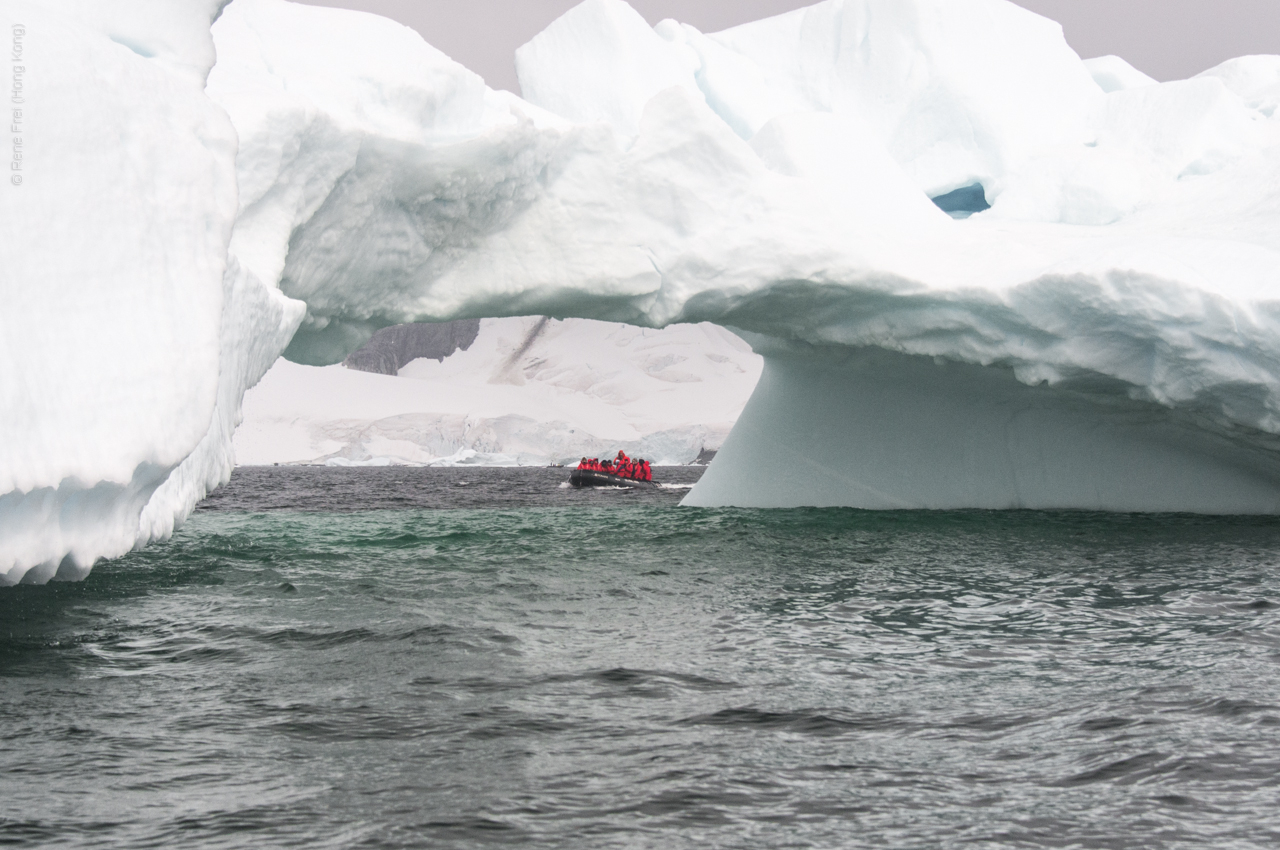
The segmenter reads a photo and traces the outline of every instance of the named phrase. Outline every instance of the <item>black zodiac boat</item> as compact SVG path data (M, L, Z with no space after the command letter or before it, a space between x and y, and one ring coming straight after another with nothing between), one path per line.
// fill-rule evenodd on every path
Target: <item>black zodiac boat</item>
M569 483L575 488L592 487L618 487L653 488L657 486L656 482L634 479L597 470L585 469L575 469L571 474Z

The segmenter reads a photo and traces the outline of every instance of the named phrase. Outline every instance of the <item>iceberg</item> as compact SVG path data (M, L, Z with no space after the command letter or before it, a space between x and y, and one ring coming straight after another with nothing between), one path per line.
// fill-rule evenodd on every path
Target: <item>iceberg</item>
M1157 83L1114 57L1081 61L1054 23L1002 0L834 0L711 35L669 20L652 27L621 0L585 0L516 54L523 98L497 91L399 25L367 14L274 1L0 0L0 24L24 34L30 81L23 186L4 186L0 335L0 572L6 582L82 577L94 562L168 533L229 470L242 397L280 355L315 366L339 362L384 326L407 322L538 314L655 326L706 321L739 331L766 359L760 386L688 504L1067 508L1271 513L1280 510L1280 338L1275 288L1280 275L1280 56L1241 57L1186 81Z
M166 534L231 467L230 440L242 393L265 370L302 315L289 316L276 289L249 278L226 248L236 213L235 131L225 112L204 96L205 79L215 57L210 27L223 3L209 0L100 3L88 0L0 3L0 25L12 36L27 85L6 97L6 115L25 149L0 195L0 470L0 581L82 578L96 559L123 554L141 542Z

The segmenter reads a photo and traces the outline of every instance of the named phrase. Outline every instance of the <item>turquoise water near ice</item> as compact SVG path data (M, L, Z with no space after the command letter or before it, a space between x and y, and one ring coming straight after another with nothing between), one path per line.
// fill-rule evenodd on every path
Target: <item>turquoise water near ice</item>
M171 541L97 567L84 583L0 589L0 844L23 847L736 847L1276 847L1280 838L1280 520L1024 512L703 511L676 507L681 490L580 492L560 488L565 470L242 470Z

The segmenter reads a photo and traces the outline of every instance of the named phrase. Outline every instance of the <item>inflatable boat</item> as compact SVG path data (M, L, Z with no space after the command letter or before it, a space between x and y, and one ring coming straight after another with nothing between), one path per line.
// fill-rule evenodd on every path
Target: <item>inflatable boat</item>
M640 480L621 476L601 471L581 468L572 471L570 478L570 485L576 488L591 487L616 487L653 488L657 486L656 482Z

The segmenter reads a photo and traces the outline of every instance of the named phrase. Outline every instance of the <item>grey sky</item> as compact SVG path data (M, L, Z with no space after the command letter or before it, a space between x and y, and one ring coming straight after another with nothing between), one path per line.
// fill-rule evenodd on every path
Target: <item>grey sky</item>
M1280 0L1016 0L1020 5L1061 22L1069 42L1084 57L1116 53L1159 80L1186 78L1233 56L1255 53L1280 53ZM484 77L490 86L518 91L512 57L516 49L579 0L306 0L317 5L337 6L375 12L415 28L432 44ZM669 16L709 32L812 4L812 0L631 0L631 4L652 23Z

